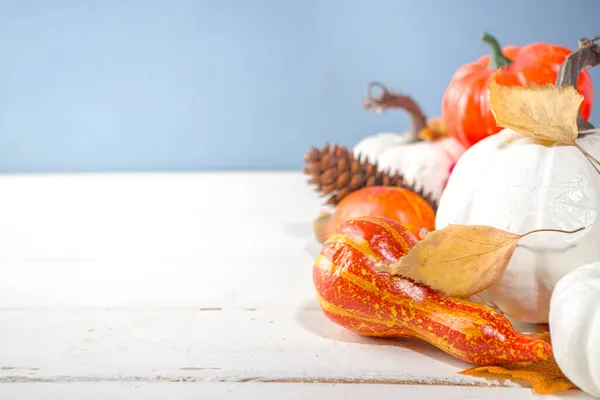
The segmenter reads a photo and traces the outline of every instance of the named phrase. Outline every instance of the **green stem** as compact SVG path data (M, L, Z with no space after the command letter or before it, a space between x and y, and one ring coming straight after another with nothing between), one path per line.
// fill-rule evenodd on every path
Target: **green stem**
M508 66L508 65L514 61L510 59L503 55L502 50L498 42L494 37L487 33L483 33L482 40L490 45L492 51L489 65L490 69L494 70Z

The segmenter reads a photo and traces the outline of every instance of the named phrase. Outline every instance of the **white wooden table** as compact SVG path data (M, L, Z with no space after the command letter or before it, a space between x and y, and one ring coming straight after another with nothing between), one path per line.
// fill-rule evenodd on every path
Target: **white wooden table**
M91 174L87 175L0 176L0 399L128 399L134 397L158 399L363 399L371 397L417 399L504 399L565 398L561 396L535 396L529 388L456 374L468 366L421 342L406 340L397 342L360 338L331 323L322 315L315 298L310 274L317 245L312 238L311 223L320 210L320 201L297 173L217 173L213 174ZM580 392L571 392L567 397L588 398Z

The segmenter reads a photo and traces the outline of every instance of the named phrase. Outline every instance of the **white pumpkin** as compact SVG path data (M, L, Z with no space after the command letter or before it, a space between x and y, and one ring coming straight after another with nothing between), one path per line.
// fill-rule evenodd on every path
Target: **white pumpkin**
M489 299L510 317L529 322L544 323L548 321L550 297L555 285L563 276L576 268L600 259L600 225L597 220L600 210L600 177L591 162L574 146L548 146L509 130L504 130L479 142L465 152L456 165L441 198L436 217L436 230L451 224L486 225L520 234L539 229L575 230L585 226L583 231L573 234L543 232L530 235L520 240L506 270L500 280L488 290ZM600 157L600 135L592 134L578 140L579 144L596 158Z
M377 162L381 169L401 173L408 182L424 188L425 192L430 193L433 199L438 200L441 196L450 174L450 169L466 149L456 140L448 137L433 141L416 141L410 131L402 134L392 133L381 133L364 138L352 149L355 156L362 155L372 162Z
M577 269L563 277L557 284L551 298L549 324L554 356L562 372L577 386L584 391L593 396L600 397L600 261Z
M361 156L366 157L370 162L377 163L380 169L401 173L407 182L421 189L430 195L433 200L439 200L449 177L451 168L466 149L463 145L453 138L447 136L441 119L434 119L428 122L426 117L420 107L410 96L389 91L385 86L377 82L371 82L367 89L367 95L363 102L364 109L376 111L380 113L392 108L403 109L410 115L412 123L412 131L401 133L395 133L385 132L366 137L356 144L353 149L353 153L356 157ZM418 136L424 128L441 137L428 140L423 140ZM372 92L374 88L379 88L381 92L379 96L373 96Z

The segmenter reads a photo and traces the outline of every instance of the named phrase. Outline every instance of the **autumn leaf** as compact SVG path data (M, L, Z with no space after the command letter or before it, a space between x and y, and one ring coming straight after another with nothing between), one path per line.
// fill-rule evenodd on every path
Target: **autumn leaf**
M419 138L425 141L435 141L440 140L449 136L447 130L443 121L441 118L435 118L427 121L426 127L420 130L418 134Z
M479 376L495 379L500 379L500 376L510 378L516 380L525 380L530 382L535 392L542 394L547 394L577 388L560 370L554 358L554 356L544 361L528 363L514 363L495 366L482 366L469 369L459 372L464 375ZM550 343L550 337L548 332L526 335L533 338L543 340Z
M493 285L500 277L506 268L519 240L527 235L541 231L564 233L575 233L585 228L572 231L566 231L549 229L532 231L521 235L508 232L488 226L466 225L450 225L442 229L431 232L396 263L378 266L380 271L409 278L443 292L452 297L466 298L482 291Z
M579 133L577 122L580 106L584 98L573 86L558 86L549 84L544 86L509 86L499 85L493 77L489 86L490 106L498 126L510 129L519 133L539 140L562 144L573 145L579 150L591 161L600 167L600 162L579 145L576 141Z
M577 118L580 106L584 98L573 86L556 86L552 85L540 86L505 86L497 84L493 78L489 86L490 105L498 126L508 128L520 133L537 139L569 144L574 144L578 134Z

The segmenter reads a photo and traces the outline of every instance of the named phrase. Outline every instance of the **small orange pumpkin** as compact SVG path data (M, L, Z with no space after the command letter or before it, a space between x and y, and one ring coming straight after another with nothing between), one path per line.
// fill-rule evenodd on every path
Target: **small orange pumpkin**
M315 222L315 235L320 242L324 242L342 224L352 219L365 216L372 217L383 217L399 222L418 239L422 238L424 233L435 229L435 213L432 207L420 196L412 191L398 187L371 186L360 189L345 196L336 207L333 214L324 213Z

